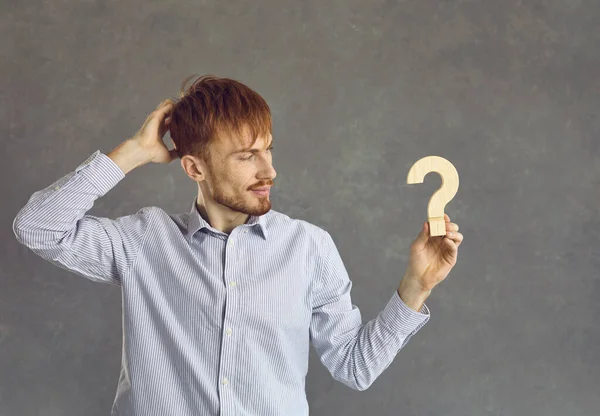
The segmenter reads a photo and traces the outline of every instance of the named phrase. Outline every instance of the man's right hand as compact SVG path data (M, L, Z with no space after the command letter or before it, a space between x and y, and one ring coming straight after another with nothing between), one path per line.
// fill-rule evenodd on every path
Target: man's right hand
M170 98L161 103L147 118L140 130L130 139L141 146L142 151L146 153L150 162L162 164L169 163L178 157L176 149L169 150L166 146L163 140L164 136L169 129L169 124L171 120L171 113L174 107L174 103Z
M176 149L169 150L163 142L163 137L169 129L169 124L171 120L170 116L174 107L174 103L171 99L167 99L160 104L147 118L140 130L131 138L123 142L116 148L107 154L121 169L125 174L138 167L150 162L165 164L170 162L178 157Z

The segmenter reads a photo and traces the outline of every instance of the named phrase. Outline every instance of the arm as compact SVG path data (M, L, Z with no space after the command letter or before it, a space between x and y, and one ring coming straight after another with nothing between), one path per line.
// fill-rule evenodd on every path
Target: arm
M311 341L323 364L329 371L333 378L354 389L363 391L368 388L375 380L391 363L397 354L407 343L412 336L422 328L429 319L429 309L423 304L419 313L406 305L400 296L399 291L395 291L385 307L375 318L363 325L360 310L352 303L350 293L352 285L339 253L329 233L325 232L318 262L316 278L318 282L314 296L312 317L310 329Z
M107 193L130 171L149 162L167 163L175 159L176 151L167 149L162 140L166 131L172 106L165 101L148 117L142 128L134 137L124 142L107 155L97 151L77 168L45 189L35 192L13 221L13 231L19 241L40 256L56 265L95 281L119 284L135 259L151 223L152 209L145 208L132 215L112 219L97 217L86 214L97 199Z
M134 260L150 223L150 214L146 208L133 215L112 219L93 216L86 214L96 200L105 194L124 178L125 174L109 156L97 151L73 171L46 188L34 193L13 220L13 230L18 241L43 258L58 266L94 281L118 284ZM123 146L119 152L121 160L126 159L125 149L129 146Z

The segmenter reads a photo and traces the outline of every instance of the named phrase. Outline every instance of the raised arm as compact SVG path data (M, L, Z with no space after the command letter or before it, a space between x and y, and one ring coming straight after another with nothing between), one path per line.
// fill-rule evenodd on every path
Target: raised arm
M13 220L13 231L19 241L40 256L58 266L95 281L119 284L133 262L152 223L152 208L144 208L134 214L114 219L92 216L87 214L96 200L108 192L130 171L149 162L167 163L176 158L175 152L166 148L162 139L168 128L169 114L172 108L170 101L165 101L149 116L140 131L132 138L125 141L107 155L97 151L74 170L44 189L34 193Z

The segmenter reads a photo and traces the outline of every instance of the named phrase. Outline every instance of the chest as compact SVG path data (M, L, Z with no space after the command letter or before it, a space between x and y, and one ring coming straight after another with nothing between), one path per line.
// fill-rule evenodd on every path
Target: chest
M245 328L262 328L267 331L306 331L310 323L315 260L315 253L302 241L265 241L256 237L231 241L211 238L198 239L192 244L177 244L148 246L140 255L134 269L122 286L130 301L137 303L138 308L152 309L159 319L176 319L183 317L194 322L201 322L204 331L221 331L224 325L231 323L243 324Z

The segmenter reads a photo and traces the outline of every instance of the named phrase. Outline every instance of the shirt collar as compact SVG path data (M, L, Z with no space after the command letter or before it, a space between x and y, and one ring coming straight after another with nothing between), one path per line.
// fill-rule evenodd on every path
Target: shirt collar
M196 205L197 199L195 199L192 203L187 226L187 236L190 240L195 233L204 228L211 230L218 233L222 233L222 232L214 228L203 218L198 210ZM268 213L261 216L250 215L247 221L243 226L248 227L258 227L262 232L263 239L267 239L268 234L266 224L265 217Z

